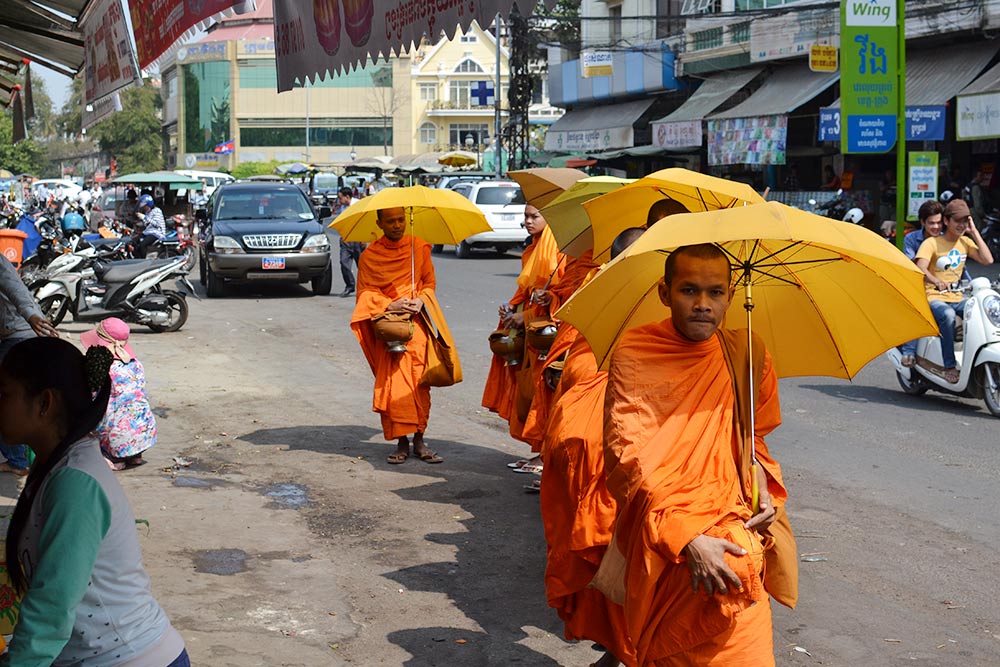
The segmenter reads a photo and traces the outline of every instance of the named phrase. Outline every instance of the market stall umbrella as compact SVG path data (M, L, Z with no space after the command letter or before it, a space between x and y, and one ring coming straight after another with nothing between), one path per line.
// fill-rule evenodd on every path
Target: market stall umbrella
M763 198L748 185L679 168L669 168L652 173L627 186L588 202L584 206L592 223L594 238L594 258L598 263L610 260L610 246L616 236L626 228L645 226L649 209L655 202L667 198L675 200L691 212L716 210L764 202Z
M730 328L747 327L747 313L743 304L752 295L753 330L763 338L772 356L778 377L809 376L853 377L866 363L893 346L924 336L937 335L938 330L926 299L922 272L894 247L879 236L859 226L831 220L772 202L740 208L674 216L668 224L655 225L571 298L555 315L579 329L593 348L600 366L606 369L615 344L625 331L670 316L656 289L663 276L665 256L682 245L716 243L730 256L737 290L724 324Z
M584 172L576 169L566 168L556 168L541 167L513 171L509 172L509 177L516 181L521 187L526 202L540 209L549 204L577 182L588 175Z
M5 179L10 179L14 178L14 174L8 170L4 169L0 169L0 178Z
M478 161L477 155L470 152L459 150L445 152L438 158L438 162L443 165L455 167L462 167L476 165Z
M290 164L286 164L280 165L275 168L276 172L283 175L300 175L309 173L315 170L312 166L301 163L292 163Z
M169 171L153 171L155 172L125 174L112 179L108 183L128 185L152 185L161 184L172 190L186 189L191 190L201 190L204 184L200 180Z
M590 218L583 207L584 203L634 182L636 179L627 179L610 176L595 176L581 179L547 205L541 211L556 240L561 252L576 257L593 248L593 235Z

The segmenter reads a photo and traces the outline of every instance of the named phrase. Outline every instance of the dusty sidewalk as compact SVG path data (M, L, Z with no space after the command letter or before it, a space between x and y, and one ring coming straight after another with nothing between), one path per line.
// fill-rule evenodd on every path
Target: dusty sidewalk
M541 577L545 550L535 497L522 493L523 476L506 474L504 463L522 453L486 416L464 408L479 386L435 391L429 442L447 461L434 467L412 459L400 467L384 463L389 451L370 408L371 376L346 325L353 301L333 298L244 298L191 302L190 322L179 333L158 335L134 331L133 344L146 368L159 427L159 443L147 456L150 464L120 475L138 517L150 523L139 527L146 561L157 597L187 641L193 664L217 667L360 665L586 665L598 656L588 645L565 643L556 614L546 607ZM61 328L75 337L86 327L72 323ZM311 322L310 328L280 323ZM177 467L174 456L192 462Z

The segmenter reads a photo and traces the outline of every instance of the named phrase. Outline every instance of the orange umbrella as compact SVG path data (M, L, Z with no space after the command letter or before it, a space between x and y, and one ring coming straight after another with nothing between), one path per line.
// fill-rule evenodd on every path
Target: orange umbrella
M509 172L509 176L520 185L526 202L539 209L547 205L581 179L588 175L578 169L564 168L531 168Z

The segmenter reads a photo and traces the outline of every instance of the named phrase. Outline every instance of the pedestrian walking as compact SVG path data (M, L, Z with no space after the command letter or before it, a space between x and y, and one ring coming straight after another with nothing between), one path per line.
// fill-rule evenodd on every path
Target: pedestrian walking
M339 242L340 256L340 266L345 287L340 296L347 297L356 292L356 282L352 264L359 265L361 254L365 247L363 242L346 242L341 237ZM337 206L334 212L335 217L358 201L353 195L353 191L347 187L343 187L338 190L337 201Z
M95 328L80 334L81 343L88 349L97 346L107 348L112 354L113 359L109 372L111 380L111 391L106 414L96 430L101 450L111 468L117 471L140 466L146 463L141 454L156 443L156 422L146 392L146 380L143 366L136 356L128 341L130 334L129 324L118 318L106 318Z
M144 569L135 518L124 491L105 462L92 431L104 417L111 388L109 369L113 355L103 347L91 348L86 357L69 342L53 338L35 338L15 345L0 365L0 435L11 441L27 442L37 458L16 505L7 531L6 561L12 583L23 596L10 648L0 660L0 667L32 665L77 665L81 667L190 667L184 641L151 593L149 577Z

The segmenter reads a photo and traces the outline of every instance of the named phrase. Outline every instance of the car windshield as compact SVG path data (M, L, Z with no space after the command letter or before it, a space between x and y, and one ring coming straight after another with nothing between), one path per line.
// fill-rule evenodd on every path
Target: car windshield
M484 187L479 189L476 198L476 203L482 205L494 205L525 204L525 200L520 188L516 186L498 186L496 187Z
M317 174L314 179L314 189L321 190L332 190L338 188L338 177L334 174Z
M215 206L218 220L247 219L287 219L304 221L314 219L314 214L304 197L293 191L281 191L277 192L254 190L243 191L217 192Z

